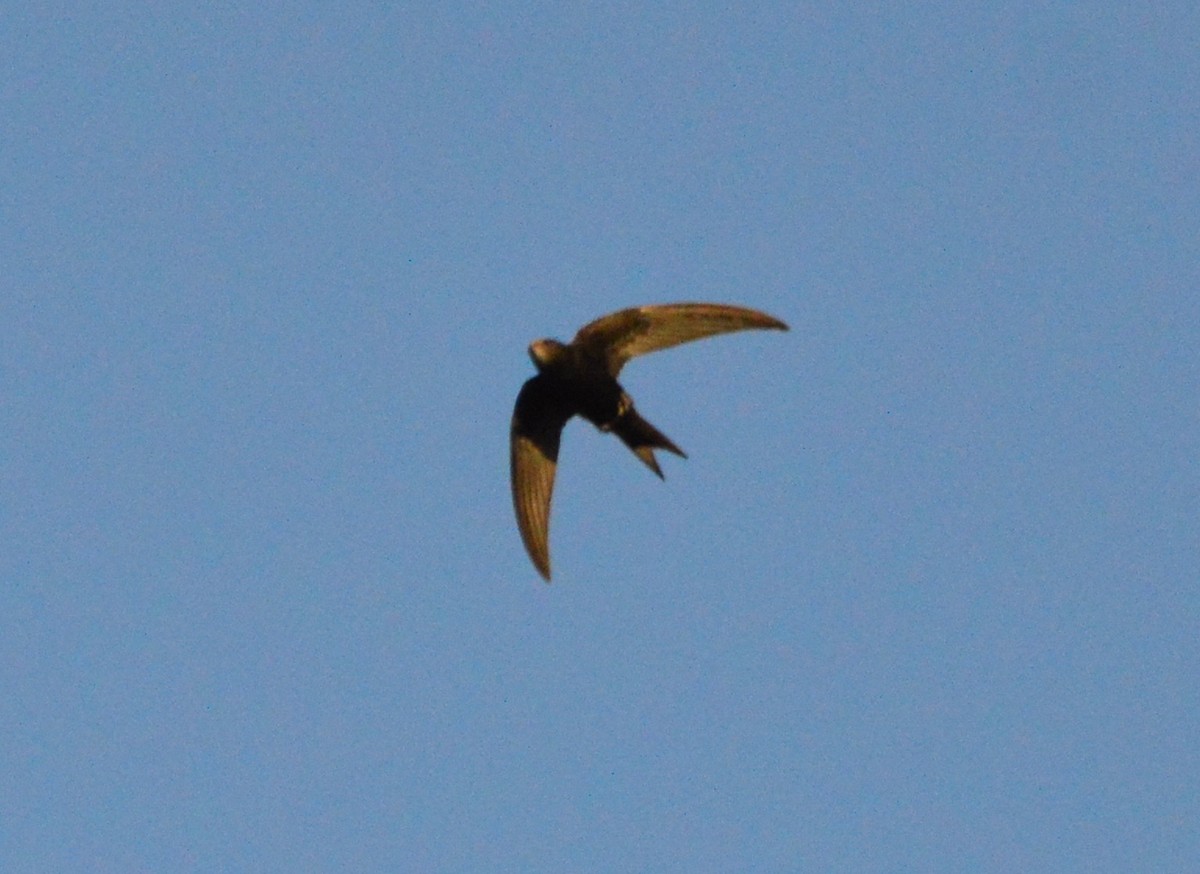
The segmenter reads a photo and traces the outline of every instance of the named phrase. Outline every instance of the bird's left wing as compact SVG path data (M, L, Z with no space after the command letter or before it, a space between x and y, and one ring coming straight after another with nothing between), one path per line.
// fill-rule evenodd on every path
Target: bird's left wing
M562 428L571 415L570 409L555 393L551 384L545 377L535 376L524 384L516 401L510 431L510 467L513 504L522 541L534 565L545 580L550 582L549 542L548 538L549 516Z

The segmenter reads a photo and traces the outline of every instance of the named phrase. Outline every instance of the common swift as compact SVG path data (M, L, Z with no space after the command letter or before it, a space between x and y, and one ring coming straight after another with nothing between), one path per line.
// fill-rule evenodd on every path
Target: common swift
M681 303L624 309L602 317L582 327L569 345L553 339L535 340L527 350L539 373L525 382L516 400L510 431L510 468L514 509L523 543L536 569L546 581L550 581L548 529L549 514L562 428L573 415L581 415L601 431L616 434L660 479L665 478L652 450L663 449L686 459L686 453L637 413L632 400L616 379L630 358L709 336L748 329L789 329L781 320L751 309L719 304Z

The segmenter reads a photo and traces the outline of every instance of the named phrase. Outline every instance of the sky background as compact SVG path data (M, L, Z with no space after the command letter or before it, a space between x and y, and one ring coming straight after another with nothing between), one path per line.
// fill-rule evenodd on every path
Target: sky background
M1200 27L1195 2L501 4L13 4L0 15L0 860L3 871L663 871L1181 872L1200 865ZM787 320L792 332L734 334L636 360L622 376L644 415L690 454L664 457L665 484L586 422L566 427L552 522L553 586L543 585L524 554L511 513L507 439L513 399L533 370L525 346L627 305L692 300L744 303Z

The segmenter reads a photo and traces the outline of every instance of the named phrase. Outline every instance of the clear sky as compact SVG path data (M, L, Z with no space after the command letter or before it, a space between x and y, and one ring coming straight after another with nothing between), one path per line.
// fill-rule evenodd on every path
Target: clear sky
M362 871L661 872L797 871L1182 872L1200 865L1200 9L1194 2L931 3L13 4L0 15L0 860L4 872ZM552 525L555 584L543 585L520 547L508 491L508 423L517 389L533 372L525 347L626 305L692 300L744 303L789 321L792 331L720 337L634 361L622 376L642 412L690 455L664 457L661 483L617 441L578 421L566 427Z

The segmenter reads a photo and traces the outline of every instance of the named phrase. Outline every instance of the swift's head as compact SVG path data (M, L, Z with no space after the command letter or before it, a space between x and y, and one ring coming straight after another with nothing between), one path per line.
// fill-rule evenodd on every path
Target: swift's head
M531 359L539 371L543 371L549 368L554 368L565 356L566 346L559 341L552 339L539 339L530 344L528 351Z

